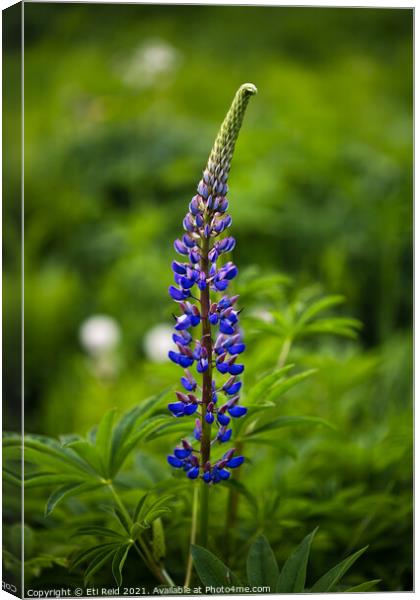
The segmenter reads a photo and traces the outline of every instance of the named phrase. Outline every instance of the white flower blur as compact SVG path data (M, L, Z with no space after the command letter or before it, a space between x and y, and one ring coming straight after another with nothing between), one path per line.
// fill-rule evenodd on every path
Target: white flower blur
M111 352L118 344L121 338L121 333L119 325L116 320L109 316L105 315L93 315L84 321L81 326L79 332L79 338L83 347L90 355L95 356Z
M168 361L168 351L174 348L174 343L172 339L173 329L169 326L165 324L161 324L155 326L146 333L143 343L144 350L147 356L151 361L160 363Z

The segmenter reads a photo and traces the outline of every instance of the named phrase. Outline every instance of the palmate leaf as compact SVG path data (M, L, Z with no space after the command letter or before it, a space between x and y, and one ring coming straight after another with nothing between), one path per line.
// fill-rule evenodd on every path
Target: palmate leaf
M326 573L312 586L311 591L313 593L322 593L332 591L333 589L343 576L353 564L366 550L368 546L366 546L345 559Z
M276 559L269 543L265 536L259 535L250 548L247 560L247 575L250 586L268 586L271 592L275 592L279 571Z
M240 582L236 575L221 561L216 556L206 549L197 545L191 545L191 551L195 568L200 579L204 586L211 586L215 587L224 586L241 586Z
M296 549L289 557L283 567L278 578L275 591L278 593L302 593L305 588L307 566L311 545L318 528L317 528L306 536L299 546Z

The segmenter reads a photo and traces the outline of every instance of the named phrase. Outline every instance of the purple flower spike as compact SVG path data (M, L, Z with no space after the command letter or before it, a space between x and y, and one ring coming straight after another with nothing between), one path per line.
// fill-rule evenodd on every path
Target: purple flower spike
M206 167L182 223L184 232L174 243L174 250L183 257L182 261L174 260L172 264L175 285L169 286L169 295L176 302L179 311L175 317L173 340L177 348L168 353L169 359L185 370L180 380L184 391L176 393L176 400L167 406L175 418L196 416L193 433L195 449L186 439L168 457L168 463L173 467L182 470L190 480L200 478L205 484L214 485L227 480L231 475L230 469L239 466L243 461L243 457L234 457L234 449L228 451L221 460L211 463L211 451L213 442L227 443L231 438L233 429L227 429L232 418L243 417L248 410L239 404L239 394L242 384L237 378L244 372L244 364L236 364L236 357L246 349L239 328L239 311L235 306L238 296L223 295L239 271L233 262L219 259L223 253L231 252L235 246L235 239L224 233L232 224L232 217L228 214L227 183L233 153L247 104L256 89L252 84L244 84L238 91L217 136ZM216 407L219 391L225 394L224 406ZM199 377L196 382L189 369L194 363Z

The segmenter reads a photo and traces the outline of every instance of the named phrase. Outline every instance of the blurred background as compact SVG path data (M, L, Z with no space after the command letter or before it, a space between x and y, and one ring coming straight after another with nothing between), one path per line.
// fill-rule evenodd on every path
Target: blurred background
M281 273L281 293L286 300L310 293L338 293L347 297L343 312L364 323L357 341L338 341L323 336L292 350L291 358L319 371L312 383L305 384L281 407L285 414L319 414L339 427L340 436L302 430L295 440L297 455L266 475L281 492L277 555L280 561L313 523L322 526L317 547L324 562L369 542L372 546L359 567L360 577L382 578L381 590L411 589L412 141L412 14L410 10L60 4L25 4L25 379L27 431L56 436L74 431L85 433L111 405L123 410L175 381L177 369L165 361L173 306L167 294L174 241L221 121L239 84L250 80L260 91L250 104L236 150L230 180L230 205L237 246L234 257L245 280ZM17 253L18 236L5 233L6 250ZM11 66L20 60L17 47L4 58ZM248 309L266 309L255 293ZM13 290L14 274L5 267L6 286ZM19 105L8 106L9 119L18 119Z

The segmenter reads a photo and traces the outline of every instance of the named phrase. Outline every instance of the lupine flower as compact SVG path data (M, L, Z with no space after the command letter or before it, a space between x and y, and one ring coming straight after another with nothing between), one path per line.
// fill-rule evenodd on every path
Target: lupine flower
M234 250L236 240L225 233L232 223L232 217L228 214L227 181L235 145L249 99L257 90L252 84L244 84L238 90L218 134L196 192L189 204L189 209L183 220L184 234L174 242L174 249L181 258L172 262L175 283L169 287L169 294L178 305L180 314L175 317L173 341L177 348L169 351L169 359L185 370L180 380L184 391L176 391L176 400L168 404L169 411L177 418L194 415L195 421L192 437L196 442L183 441L168 458L168 462L174 469L182 469L191 480L200 477L206 484L216 484L231 477L231 469L240 467L245 457L235 455L235 448L228 450L221 459L211 462L211 446L229 442L232 435L231 420L243 417L248 410L239 404L242 383L239 379L245 366L238 360L245 347L239 325L238 295L228 295L229 286L238 273L236 265L222 256ZM225 398L218 405L219 397ZM197 448L192 445L199 441Z

